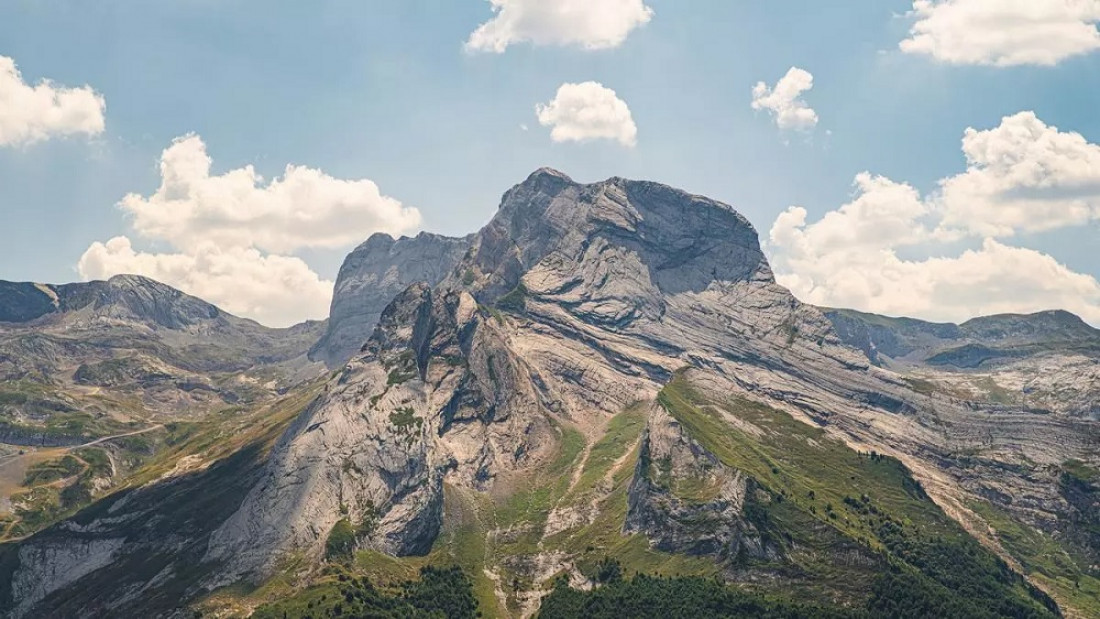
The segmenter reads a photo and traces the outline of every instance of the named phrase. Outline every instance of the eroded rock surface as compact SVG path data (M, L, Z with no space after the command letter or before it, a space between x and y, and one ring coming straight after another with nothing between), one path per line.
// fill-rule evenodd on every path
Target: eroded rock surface
M374 235L347 256L338 274L327 327L323 335L310 351L310 358L323 361L331 367L338 367L356 354L371 335L382 313L395 296L414 283L423 282L433 286L450 273L468 249L470 238L453 238L427 233L396 239L382 233Z
M342 519L351 528L357 545L397 555L427 553L445 518L444 488L493 497L515 492L516 483L547 467L562 450L564 427L581 434L590 448L612 417L638 401L651 401L676 373L689 365L692 384L707 392L730 395L785 411L858 449L897 456L944 509L967 523L969 498L992 497L1030 521L1055 521L1085 499L1059 491L1054 470L1069 458L1097 465L1097 424L1086 416L1056 414L926 389L844 342L824 312L800 302L775 282L752 225L728 205L656 184L615 178L586 186L545 168L505 194L497 217L469 241L456 265L437 271L440 281L406 286L383 311L369 340L277 442L257 481L204 545L210 588L242 578L261 580L292 556L321 557L329 534ZM756 532L746 507L759 497L751 477L716 460L659 407L652 403L630 490L626 532L642 532L654 547L697 555L778 557ZM563 518L559 509L551 531L558 536L594 517ZM957 455L980 450L981 462L970 470L956 466ZM562 570L570 571L568 553L540 551L537 557L556 557ZM493 533L499 538L524 533L521 524ZM350 333L370 322L365 312L351 321ZM348 350L352 339L341 336L332 351ZM48 578L46 567L29 566L26 573ZM572 465L584 467L586 449ZM540 563L540 574L557 571ZM705 519L705 532L691 524Z

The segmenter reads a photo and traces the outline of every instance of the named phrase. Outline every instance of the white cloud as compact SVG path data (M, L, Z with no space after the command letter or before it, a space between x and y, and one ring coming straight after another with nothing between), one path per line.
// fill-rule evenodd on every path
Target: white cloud
M900 47L904 53L928 55L940 61L953 64L1005 66L1026 65L1050 66L1068 58L1100 49L1100 33L1095 25L1100 21L1100 0L915 0L909 17L917 19L911 29L911 37L901 42Z
M185 253L149 253L134 251L130 239L124 236L92 244L78 261L78 273L87 280L108 278L120 274L134 274L146 276L208 301L233 314L252 318L271 326L288 326L306 319L321 319L326 318L333 291L333 282L322 279L299 258L274 255L263 255L257 249L237 247L222 249L210 242Z
M800 96L813 88L813 76L809 72L793 66L776 84L774 88L769 87L765 82L760 82L755 85L752 92L753 98L751 107L755 110L766 110L772 114L778 127L783 130L811 130L818 124L818 115Z
M963 148L968 164L965 173L941 181L941 192L936 200L944 215L942 226L947 229L960 228L975 234L1004 237L1019 232L1033 232L1080 225L1100 218L1100 146L1090 143L1078 133L1060 132L1057 127L1047 125L1032 112L1023 112L1003 118L999 127L984 131L968 128L963 139Z
M633 30L649 22L654 12L640 0L489 0L496 15L473 32L465 44L467 51L504 52L510 44L529 42L536 45L575 45L591 50L619 47Z
M628 106L614 91L596 82L591 81L582 83L566 83L560 87L554 99L547 104L536 104L536 114L541 125L552 127L551 138L556 142L608 139L616 140L625 146L632 147L636 145L637 129Z
M792 206L774 221L768 243L778 280L805 302L935 320L960 321L979 315L1063 309L1075 312L1094 324L1100 324L1100 283L1094 277L1073 271L1050 256L1028 248L1010 246L996 239L1016 233L1082 224L1099 217L1100 149L1075 134L1063 133L1042 123L1030 112L1005 118L998 128L988 131L968 130L962 144L969 165L965 173L941 181L938 193L924 198L911 186L865 173L857 176L852 200L814 222L808 222L806 209ZM973 239L976 244L966 251L947 252L938 241Z
M89 87L69 88L56 85L46 79L33 86L27 84L11 58L0 56L0 147L29 145L50 138L77 134L96 135L103 132L105 125L104 115L105 99Z
M163 153L160 162L161 186L148 198L135 194L127 195L119 205L132 216L135 230L143 236L168 241L178 248L191 248L206 242L235 247L254 246L265 251L288 252L304 248L336 248L356 243L379 231L398 235L416 230L422 221L419 212L381 194L376 184L369 180L339 180L312 168L287 165L283 176L266 184L250 165L218 175L210 175L211 161L199 136L189 135L175 140Z
M397 235L418 229L420 212L384 195L370 180L340 180L308 167L287 166L284 176L265 184L250 166L211 176L211 160L200 137L192 135L176 139L163 153L160 161L161 185L150 197L130 193L118 205L131 216L134 230L143 237L165 243L174 249L167 254L137 251L127 236L90 246L76 266L84 279L101 279L120 274L145 275L208 301L230 312L276 327L327 316L334 282L322 279L300 258L289 254L304 248L337 248L357 243L378 231Z
M827 253L844 250L863 251L874 251L902 245L912 245L927 241L931 235L921 221L930 211L915 188L880 176L874 176L865 172L856 176L857 196L850 202L827 214L809 229L805 229L806 211L799 207L792 207L778 217L772 230L772 242L797 255L808 255L816 252Z

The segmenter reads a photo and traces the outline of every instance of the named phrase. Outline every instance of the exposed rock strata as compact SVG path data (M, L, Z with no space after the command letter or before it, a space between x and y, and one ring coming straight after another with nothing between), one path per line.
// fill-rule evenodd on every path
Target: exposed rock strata
M388 235L380 233L374 235L346 257L337 277L327 328L318 342L311 348L310 358L326 362L331 367L339 366L354 356L369 338L381 315L392 299L410 285L421 281L434 286L451 272L468 249L470 238L451 238L424 232L412 238L404 237L395 240Z
M319 557L331 528L343 518L354 526L359 545L394 554L421 554L430 548L441 523L443 483L473 492L506 493L512 481L547 464L559 452L561 426L593 433L632 402L651 400L676 371L691 365L690 379L699 389L742 397L790 412L856 447L898 456L944 509L968 523L967 498L1008 496L1031 520L1058 520L1069 505L1044 470L1074 458L1097 464L1097 424L1085 417L1048 413L918 388L895 371L874 366L862 352L845 344L825 313L801 303L775 282L752 226L729 206L656 184L618 179L583 186L554 170L541 170L506 194L496 218L472 239L463 259L436 285L413 284L388 305L368 343L280 439L258 480L206 545L205 559L217 575L206 586L268 575L291 556ZM654 407L632 486L627 530L645 532L654 545L701 554L771 553L742 515L754 494L751 479L718 463ZM698 505L675 496L676 474L712 481ZM951 463L958 453L980 449L987 464L972 477ZM667 492L651 465L666 458L672 464ZM684 524L700 514L714 521L706 536ZM22 566L27 573L49 578L44 566Z

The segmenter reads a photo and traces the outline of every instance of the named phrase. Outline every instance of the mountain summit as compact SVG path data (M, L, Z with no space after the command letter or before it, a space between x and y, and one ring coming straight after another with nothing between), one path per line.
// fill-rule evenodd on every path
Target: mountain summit
M791 595L825 606L885 614L920 603L955 616L1056 616L1058 604L1004 561L1039 560L1021 550L1017 560L990 528L1011 523L1065 541L1066 565L1095 565L1094 487L1086 478L1097 464L1096 423L1085 417L967 396L957 387L879 367L837 335L836 319L799 301L775 282L752 225L728 205L655 183L614 178L586 185L544 168L507 192L492 222L467 239L373 237L345 262L328 332L313 353L341 360L368 324L373 330L331 377L301 390L293 420L265 422L224 457L204 462L203 452L181 449L163 466L188 461L187 474L162 473L163 478L112 496L13 547L2 557L15 616L64 615L87 606L149 616L172 613L180 597L214 605L243 581L262 586L289 572L324 577L341 569L402 570L413 564L458 564L470 576L483 611L496 616L531 616L546 594L600 585L600 566L618 565L632 573L691 574L723 578L765 593ZM427 279L402 287L375 318L372 291L392 291L418 272ZM1046 587L1064 603L1076 600L1061 579ZM1071 469L1083 485L1063 483Z

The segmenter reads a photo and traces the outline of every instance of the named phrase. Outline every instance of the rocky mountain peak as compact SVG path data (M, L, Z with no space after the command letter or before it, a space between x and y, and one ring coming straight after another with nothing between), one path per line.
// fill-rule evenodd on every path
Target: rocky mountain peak
M335 366L342 364L352 357L370 336L382 312L393 298L404 289L417 282L435 285L451 272L468 249L471 237L452 238L421 231L417 236L395 239L388 234L376 233L348 255L342 265L336 282L328 326L325 334L310 351L310 358Z
M115 610L166 598L197 597L247 578L256 585L293 567L345 561L364 549L396 556L462 557L463 567L485 578L488 604L503 616L532 616L555 574L585 578L581 562L658 552L713 559L721 573L767 578L782 587L820 584L772 579L851 568L854 579L909 561L916 575L926 556L909 557L890 545L932 531L961 531L930 501L959 510L963 525L988 536L993 529L960 509L978 498L1039 497L1001 507L1040 516L1054 534L1071 517L1093 526L1094 500L1077 492L1061 500L1063 463L1088 476L1096 462L1094 422L1074 412L1092 405L1090 394L1068 414L1034 408L1066 384L1095 394L1084 371L1038 391L1020 383L976 382L990 398L962 390L964 374L931 370L912 376L873 366L849 344L947 352L955 364L986 354L967 339L969 329L1024 332L1013 316L960 327L807 307L775 282L753 227L728 205L659 184L618 178L583 185L552 169L540 169L505 194L495 218L477 234L460 240L428 234L399 239L377 234L350 254L340 272L329 331L313 351L343 367L301 393L282 423L263 427L243 470L235 455L201 473L157 480L112 503L21 543L17 559L3 562L22 616L98 600L108 579ZM189 514L192 495L219 497L217 513L189 530L162 516L160 493L171 493ZM1069 314L1038 317L1061 330L1077 328ZM202 475L224 475L233 486L211 487ZM163 557L164 569L146 570L149 556ZM829 548L818 559L799 548ZM989 573L1005 574L990 554ZM654 565L649 554L631 568Z
M84 320L117 320L140 323L152 327L180 330L205 322L227 316L213 305L149 278L135 275L119 275L108 280L56 285L28 283L0 282L0 322L25 323L53 316L64 316L80 313Z
M960 327L971 336L977 338L999 340L1005 339L1052 340L1083 339L1095 340L1100 338L1100 332L1083 321L1079 316L1063 310L1052 310L1030 314L1005 314L976 318L963 323Z
M212 304L151 279L136 275L118 275L108 280L58 286L57 293L62 311L87 311L91 319L133 321L151 326L173 330L183 330L206 322L224 319L226 315Z
M619 286L660 293L700 292L715 282L732 282L748 280L772 281L772 273L762 252L755 228L729 205L660 184L617 178L590 184L577 183L558 171L542 168L505 194L496 216L475 238L470 257L460 265L455 275L473 285L479 300L488 303L514 290L525 273L538 272L531 281L522 282L527 289L535 286L549 293L547 274L553 272L563 285L577 286L578 278L594 277L589 283L598 287Z

